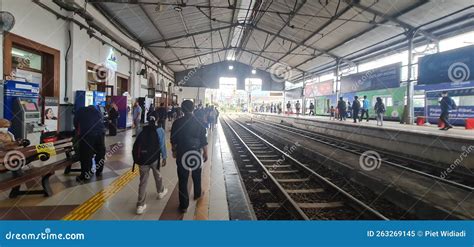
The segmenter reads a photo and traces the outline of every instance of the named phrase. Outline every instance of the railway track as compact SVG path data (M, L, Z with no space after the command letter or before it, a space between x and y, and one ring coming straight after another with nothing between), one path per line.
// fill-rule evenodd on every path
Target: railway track
M445 178L439 176L444 169L433 165L427 162L391 153L381 150L375 150L358 144L345 141L309 131L281 124L264 122L252 119L252 122L267 126L275 129L284 131L296 136L300 136L304 138L324 144L339 149L358 155L362 155L367 151L376 151L380 156L381 165L388 165L394 167L426 177L433 179L439 182L448 184L469 191L474 191L474 180L472 176L456 173L451 173Z
M266 210L272 213L264 214L263 219L280 219L277 217L271 217L276 211L276 215L283 215L282 210L291 215L290 219L310 220L321 219L376 219L389 220L383 214L353 196L323 176L310 169L295 158L291 156L291 152L281 150L240 123L229 118L221 119L225 123L224 128L230 136L234 151L242 161L239 170L243 179L247 181L247 190L251 192L250 198L254 205L260 205L260 209L255 210L258 218L259 211Z

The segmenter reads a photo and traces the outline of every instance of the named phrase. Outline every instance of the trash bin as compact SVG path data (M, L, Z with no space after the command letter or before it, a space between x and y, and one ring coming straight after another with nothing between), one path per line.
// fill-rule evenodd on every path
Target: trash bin
M419 125L424 125L426 121L426 118L423 116L418 116L416 120L416 124Z
M467 118L465 121L465 129L474 129L474 118Z

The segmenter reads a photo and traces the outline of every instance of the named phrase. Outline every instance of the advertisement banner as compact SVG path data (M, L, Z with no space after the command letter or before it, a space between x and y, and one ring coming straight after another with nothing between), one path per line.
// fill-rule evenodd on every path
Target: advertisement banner
M401 74L401 63L397 63L378 68L342 77L341 82L340 89L341 93L355 92L391 88L396 88L400 86Z
M44 120L44 124L47 131L57 131L58 129L58 112L59 102L57 98L51 97L45 97L44 99L44 103L45 107L43 108L44 114L43 112Z
M333 94L334 82L333 80L327 80L329 81L325 81L317 83L312 83L305 85L304 94L305 97L313 97L320 96L329 95Z
M425 56L420 58L418 69L418 84L432 84L448 82L462 82L474 80L474 45Z

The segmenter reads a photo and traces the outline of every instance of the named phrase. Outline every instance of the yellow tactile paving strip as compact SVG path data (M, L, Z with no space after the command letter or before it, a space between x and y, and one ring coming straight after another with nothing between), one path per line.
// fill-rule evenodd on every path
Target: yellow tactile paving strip
M139 173L137 168L134 173L130 170L122 175L103 190L92 197L76 208L71 212L62 219L64 220L86 220L88 219L103 206L106 201L122 189L127 184L140 174Z

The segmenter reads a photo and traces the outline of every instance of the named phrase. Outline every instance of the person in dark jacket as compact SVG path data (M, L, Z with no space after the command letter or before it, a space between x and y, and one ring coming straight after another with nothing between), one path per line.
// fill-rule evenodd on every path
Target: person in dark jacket
M383 119L385 111L386 111L385 106L381 98L377 96L375 106L374 105L374 110L376 114L377 127L378 126L383 126Z
M174 121L171 130L171 142L173 155L176 159L178 178L179 200L179 208L182 213L186 212L189 205L188 184L189 176L190 172L192 175L194 191L194 199L197 200L202 196L201 185L201 173L203 164L208 160L206 129L204 125L193 115L194 103L189 100L184 100L181 106L185 116Z
M103 169L103 160L105 156L105 134L102 113L93 106L81 107L75 114L74 120L74 124L76 131L76 136L79 143L81 170L81 176L76 177L76 181L81 182L89 180L92 175L92 159L95 154L95 163L101 165L96 168L96 176L101 176Z
M315 106L314 106L313 102L311 102L309 108L309 113L310 117L312 114L314 116L315 115L315 111L313 110L315 110Z
M166 108L164 103L160 103L160 107L156 110L156 118L159 126L163 126L161 127L166 130L166 126L165 125L167 117L167 108Z
M352 105L352 115L354 123L357 123L358 118L359 120L359 115L360 107L361 107L360 103L358 99L358 96L354 96L354 99Z
M346 103L343 99L343 97L340 97L338 102L337 107L339 114L339 119L340 121L344 120L345 122L346 118L346 112L347 108L346 107Z
M444 124L444 127L439 129L442 130L448 130L452 128L452 126L449 122L449 114L450 110L456 109L456 104L452 98L448 96L448 92L442 92L442 98L440 102L439 101L441 110L440 119Z
M108 122L109 134L111 136L116 136L117 132L117 127L119 115L117 104L113 103L110 105L110 109L108 115L109 124Z

